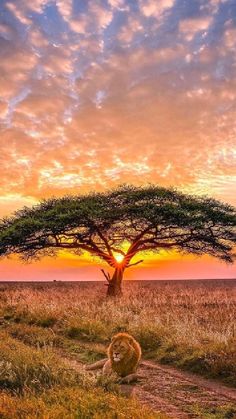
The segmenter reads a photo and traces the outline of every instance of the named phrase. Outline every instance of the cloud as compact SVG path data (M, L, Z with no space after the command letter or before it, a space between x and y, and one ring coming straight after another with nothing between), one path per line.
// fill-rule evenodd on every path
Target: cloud
M73 8L73 0L56 0L56 3L58 10L62 17L65 21L69 21L71 17Z
M15 48L12 43L8 43L8 47L1 55L0 73L1 83L1 89L0 96L2 99L9 100L19 93L21 89L25 87L29 82L30 84L31 75L36 66L38 61L38 57L28 50L24 48L20 51ZM15 67L17 62L17 68Z
M180 33L182 33L187 41L191 41L194 37L199 31L208 31L209 28L212 23L213 19L212 16L205 16L207 17L193 18L189 19L185 19L179 22L179 27Z
M37 202L38 201L31 197L26 197L21 194L7 194L3 196L0 196L0 217L4 217L8 212L10 207L12 212L16 211L20 207L27 206L31 206L37 203Z
M139 6L141 11L145 17L153 17L157 18L161 17L162 13L173 7L175 0L161 0L157 1L153 0L140 0L139 2Z
M207 192L235 203L235 198L231 192L235 163L235 110L236 82L233 57L235 28L230 18L217 29L219 7L212 16L207 15L213 6L210 2L207 9L195 8L189 3L183 2L178 14L174 13L177 1L139 1L138 6L124 0L111 0L107 2L87 2L79 5L71 1L42 1L30 2L25 0L20 4L11 2L12 6L6 6L7 21L0 23L0 78L1 86L0 115L2 126L1 141L0 189L2 196L29 197L36 200L47 196L104 189L125 182L140 184L153 182L168 186L173 185L192 192ZM211 26L217 32L212 44L205 34L209 34ZM19 207L23 201L19 197Z
M35 0L32 2L30 2L27 0L24 1L26 7L30 10L40 14L43 13L44 7L48 4L48 0Z
M48 40L46 38L41 31L37 28L33 28L29 33L29 41L32 46L36 48L43 48L48 46L49 44Z
M198 2L179 0L141 0L137 2L125 0L86 1L60 0L3 0L1 4L0 29L0 196L0 217L4 216L25 205L30 206L44 198L72 193L86 193L92 190L103 191L124 182L142 185L152 182L165 186L172 185L190 193L207 194L236 205L234 189L236 160L235 140L236 98L235 56L235 23L233 18L231 1L213 0ZM67 279L69 274L77 278L80 261L62 254L56 262L46 260L39 264L19 269L17 262L3 262L4 278L19 279L19 274L28 279L48 279L49 268L51 277ZM182 264L176 259L171 261L151 260L145 270L163 266L161 277L176 276L176 263ZM193 261L189 259L185 277L191 276ZM208 261L201 264L201 275L205 276ZM90 274L85 267L81 277L87 279ZM89 259L85 256L82 262L85 266ZM216 274L219 270L218 266L210 271ZM150 270L153 279L157 273Z
M52 74L53 75L68 74L72 73L73 69L73 62L71 58L70 50L62 47L57 48L53 46L50 46L48 50L45 54L41 61L42 68L48 73Z
M84 14L82 14L78 17L80 18L71 19L69 22L69 23L71 30L79 34L86 34L86 31L89 24L87 16Z
M113 18L113 14L112 10L106 8L97 2L90 1L89 6L89 13L91 13L92 24L96 24L99 30L103 30L108 27L111 23Z
M20 9L22 8L16 3L9 2L5 4L9 11L10 10L17 20L19 20L22 24L26 25L30 25L32 23L31 19L30 19L24 14L24 10Z
M125 0L108 0L108 3L112 8L117 9L123 9L123 8L128 6L125 4Z
M4 119L7 115L8 109L8 104L6 102L0 101L0 118Z
M49 95L37 93L39 94L30 94L22 101L16 106L16 112L24 114L30 117L41 119L46 119L51 118L55 115L57 116L62 114L64 110L68 105L70 100L62 97L60 96L62 95L48 94Z
M236 48L236 29L235 27L231 27L231 28L225 30L224 35L224 43L226 47L227 48L231 50L235 50Z
M0 37L4 38L6 40L11 40L14 34L14 30L8 25L5 23L1 23L0 26Z
M119 41L126 43L130 43L138 32L143 31L143 29L144 29L140 19L136 17L131 17L129 16L127 21L125 25L122 27L118 36Z

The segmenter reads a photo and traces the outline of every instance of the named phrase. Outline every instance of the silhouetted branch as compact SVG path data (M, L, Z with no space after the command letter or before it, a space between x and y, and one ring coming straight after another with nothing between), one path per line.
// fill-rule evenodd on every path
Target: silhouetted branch
M101 269L102 272L108 282L112 281L111 280L110 274L105 272L104 269Z
M143 260L140 260L136 262L131 264L127 265L127 268L138 264L143 262Z

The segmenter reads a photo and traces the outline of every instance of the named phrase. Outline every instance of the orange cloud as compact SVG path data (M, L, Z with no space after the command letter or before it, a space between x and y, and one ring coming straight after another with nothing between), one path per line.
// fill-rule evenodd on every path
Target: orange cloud
M3 0L4 21L0 21L0 115L1 127L0 148L0 167L1 217L26 204L30 205L45 197L107 189L121 183L128 182L140 185L151 182L166 186L173 185L187 192L211 195L236 205L234 192L236 179L235 114L236 81L234 68L235 28L230 4L212 0L203 3L183 2L182 6L175 0L129 2L125 0L93 1L82 2L37 0L20 2ZM60 266L70 266L71 260L63 260ZM167 261L163 270L168 271L168 263L174 266L175 261Z

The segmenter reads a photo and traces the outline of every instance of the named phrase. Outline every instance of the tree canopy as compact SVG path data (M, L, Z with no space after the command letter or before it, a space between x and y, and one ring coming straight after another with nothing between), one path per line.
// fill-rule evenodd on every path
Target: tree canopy
M137 252L150 251L157 252L161 249L174 249L180 252L190 253L198 255L208 254L228 262L232 262L235 256L234 251L236 240L236 208L208 197L195 196L182 193L172 188L168 188L152 185L145 187L137 187L126 185L106 192L92 193L85 195L75 195L48 199L31 208L25 207L12 215L1 220L0 227L0 255L19 254L23 259L28 260L42 257L46 255L56 255L58 250L63 249L79 254L85 251L99 257L111 266L123 272L125 268L131 266L131 260ZM122 244L125 240L129 245L127 252L122 249ZM119 262L115 259L115 254L123 255L123 260ZM113 278L106 274L107 281L111 282Z

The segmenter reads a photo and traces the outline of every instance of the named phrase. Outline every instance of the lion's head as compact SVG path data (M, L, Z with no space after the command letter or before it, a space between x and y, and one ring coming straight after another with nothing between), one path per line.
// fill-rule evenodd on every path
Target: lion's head
M141 350L140 346L136 340L132 336L127 333L119 333L113 337L111 343L108 349L108 356L111 363L112 369L121 376L125 376L132 373L136 371L141 355Z

